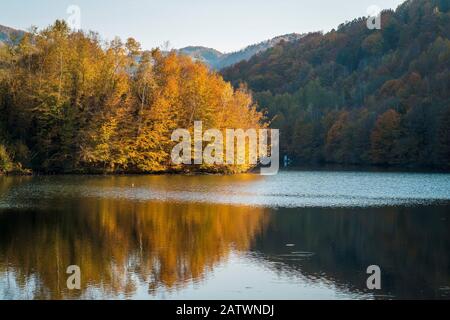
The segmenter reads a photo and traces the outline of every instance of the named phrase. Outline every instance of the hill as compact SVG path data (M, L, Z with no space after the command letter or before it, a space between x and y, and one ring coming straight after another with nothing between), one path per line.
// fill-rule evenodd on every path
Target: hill
M292 158L296 164L324 163L364 165L383 165L407 167L432 167L440 169L450 168L450 39L450 16L448 0L411 0L405 2L394 11L390 10L382 11L382 30L368 30L364 17L340 25L337 29L325 34L319 33L308 34L300 41L288 43L284 42L262 53L221 71L224 78L237 86L243 82L252 90L260 108L266 109L270 118L275 118L271 125L281 129L282 152Z
M1 25L0 26L0 45L7 43L10 43L13 39L20 38L23 34L25 32L8 27Z

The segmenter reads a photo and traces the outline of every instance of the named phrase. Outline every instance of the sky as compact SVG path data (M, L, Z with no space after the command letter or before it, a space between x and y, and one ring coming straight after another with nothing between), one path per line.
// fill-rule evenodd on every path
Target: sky
M144 49L159 47L168 42L171 48L179 48L192 45L199 45L214 48L223 52L237 51L251 44L257 43L287 33L302 33L316 31L328 31L337 27L340 23L368 15L367 10L370 6L376 5L382 9L395 8L405 0L234 0L72 0L0 0L0 25L26 30L32 25L42 28L48 26L57 19L69 19L73 14L66 13L70 5L76 5L80 10L80 24L82 29L97 31L106 41L118 36L124 39L132 36L141 43Z

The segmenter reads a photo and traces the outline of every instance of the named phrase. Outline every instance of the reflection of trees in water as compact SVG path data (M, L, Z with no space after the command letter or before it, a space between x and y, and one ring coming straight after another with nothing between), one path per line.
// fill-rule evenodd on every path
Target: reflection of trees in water
M25 182L30 181L32 177L28 176L22 176L14 177L4 176L0 175L0 203L1 205L3 199L13 187Z
M31 298L51 298L55 299L73 297L75 293L66 290L66 267L73 264L80 265L82 274L82 297L93 295L92 288L98 288L103 297L123 295L128 296L135 293L138 284L147 283L150 294L154 294L160 288L175 290L182 287L190 281L201 281L205 274L218 263L226 259L231 250L248 250L256 234L260 233L266 224L267 216L262 209L201 204L140 203L136 202L103 200L96 201L84 199L81 203L66 203L65 208L73 208L69 211L11 211L0 214L0 273L8 272L22 288L26 288L32 284L34 278L39 279Z
M450 286L450 219L448 206L435 206L431 207L407 207L352 209L280 209L278 214L271 216L271 222L264 233L258 236L254 249L260 252L270 262L270 266L281 272L301 273L312 280L321 278L331 281L343 289L349 289L354 292L368 292L365 286L367 278L366 269L369 265L378 264L382 269L382 291L375 294L384 295L391 295L396 298L434 298L445 297L446 292L441 287ZM314 253L313 257L297 257L287 254L304 251ZM295 247L285 247L289 243L295 244Z
M18 290L11 286L11 294L0 292L0 296L18 295L32 288L31 298L61 298L80 297L65 289L67 276L65 272L67 265L78 264L82 271L82 297L90 297L97 293L102 297L131 296L140 287L147 287L150 294L156 294L159 289L178 290L191 281L198 282L216 265L227 258L232 247L243 251L253 248L259 253L257 262L267 261L281 273L301 274L310 279L327 279L342 289L366 292L366 267L372 264L380 265L383 272L383 293L399 298L441 297L446 292L438 289L450 285L450 226L449 207L345 209L281 209L275 214L269 214L263 209L213 204L185 204L140 202L106 198L117 194L126 197L142 190L164 192L190 190L201 192L211 189L219 194L239 190L239 186L260 179L251 175L223 177L196 176L190 177L138 176L134 177L25 177L20 179L0 178L0 203L29 205L40 210L11 210L0 214L0 290L5 287L5 272L23 289ZM288 254L301 251L314 252L313 256ZM88 198L94 194L105 199ZM296 247L285 247L292 242Z

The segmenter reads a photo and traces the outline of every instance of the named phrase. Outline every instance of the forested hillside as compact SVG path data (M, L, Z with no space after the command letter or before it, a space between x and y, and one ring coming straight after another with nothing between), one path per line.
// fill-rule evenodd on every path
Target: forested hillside
M202 120L204 128L258 128L263 125L262 114L257 112L249 94L243 89L234 90L230 84L223 81L220 75L210 71L204 64L194 62L188 57L174 53L164 54L157 50L142 53L139 43L130 38L124 44L118 39L105 44L96 33L71 32L65 22L57 21L54 25L40 32L27 33L19 42L0 47L0 172L20 171L25 168L46 172L160 172L186 169L172 166L170 162L170 152L175 143L170 140L173 129L182 128L191 129L195 120ZM210 167L203 165L194 169L211 171L246 170L241 167Z
M442 169L450 169L450 19L450 0L411 0L405 2L395 11L383 11L381 30L368 30L365 17L345 23L328 33L311 33L300 41L292 43L283 43L261 54L222 71L224 78L235 84L246 83L253 92L260 107L267 109L274 120L272 126L281 129L282 152L292 157L296 164L327 163L365 165L390 165L406 167L431 167Z

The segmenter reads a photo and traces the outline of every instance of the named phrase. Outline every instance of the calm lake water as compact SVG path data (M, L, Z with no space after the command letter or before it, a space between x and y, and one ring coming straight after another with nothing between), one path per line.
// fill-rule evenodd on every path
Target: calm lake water
M288 171L268 178L254 175L219 176L81 176L0 177L0 299L113 299L117 298L140 299L384 299L425 298L450 299L450 174ZM366 268L371 265L379 265L382 271L382 290L372 292L366 288ZM66 267L77 264L81 269L81 291L71 291L66 288Z

